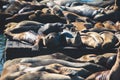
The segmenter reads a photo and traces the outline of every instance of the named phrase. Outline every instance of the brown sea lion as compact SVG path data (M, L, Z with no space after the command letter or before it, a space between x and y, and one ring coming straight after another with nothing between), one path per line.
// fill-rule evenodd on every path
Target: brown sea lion
M85 78L92 73L87 70L83 68L75 68L64 66L60 64L51 64L46 66L45 65L45 70L47 70L49 72L60 74L72 76L80 76Z
M17 33L15 34L10 32L6 32L5 34L8 39L22 42L24 43L25 42L32 44L34 46L33 49L34 51L35 47L37 50L39 47L39 43L43 43L41 42L43 38L43 36L39 35L38 36L35 32L31 31L26 31L28 32Z
M103 40L99 34L95 32L87 32L85 35L81 36L82 43L87 46L91 48L95 48L93 49L97 48L100 48L102 43L103 43Z
M94 61L97 56L96 54L86 54L88 55L84 55L77 59L78 60L87 62L91 62Z
M86 22L72 22L72 23L75 27L75 29L79 31L83 31L93 27L94 26L90 23L86 23L88 22L84 23Z
M120 61L120 48L118 48L117 57L117 58L114 65L113 66L110 70L99 72L95 73L91 75L87 78L84 80L119 80L120 79L119 75L120 71L120 63L119 65Z
M10 27L6 29L6 32L18 33L27 31L31 30L37 33L39 28L41 28L44 24L34 21L24 20L25 21L20 21L20 22L16 24L12 23L9 23L5 26L10 26ZM7 31L7 29L8 29L8 30Z
M17 77L23 74L25 73L20 71L19 70L21 65L25 66L24 67L24 68L30 66L30 64L16 64L18 65L14 65L4 68L1 74L0 80L13 80ZM12 74L13 74L13 75L12 76Z
M82 16L78 15L73 12L67 11L62 11L62 12L65 17L67 21L67 24L71 24L69 23L74 22L78 20L80 22L90 22L91 20L87 17Z
M15 64L5 68L4 69L2 72L1 76L1 80L12 80L28 72L32 73L37 71L44 70L44 66L33 67L29 67L32 65L28 63L27 64L21 63L17 63L19 64Z
M115 23L111 21L107 21L103 22L104 27L108 29L111 29L116 31Z
M103 39L102 48L105 49L115 48L117 43L118 43L118 40L116 36L111 32L107 31L104 31L100 33L100 35L102 38Z

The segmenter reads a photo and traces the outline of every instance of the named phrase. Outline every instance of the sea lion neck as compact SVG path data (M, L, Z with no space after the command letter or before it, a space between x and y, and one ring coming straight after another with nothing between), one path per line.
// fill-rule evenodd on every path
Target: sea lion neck
M120 46L118 49L116 62L115 63L111 70L110 69L109 80L120 80L119 73L120 75Z

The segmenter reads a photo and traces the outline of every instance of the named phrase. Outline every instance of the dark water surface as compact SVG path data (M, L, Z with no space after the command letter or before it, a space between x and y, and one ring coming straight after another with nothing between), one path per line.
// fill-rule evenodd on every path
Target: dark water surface
M3 34L0 34L0 59L1 61L2 56L4 52L5 46L5 38ZM2 64L0 60L0 71L1 73L2 69L3 64Z

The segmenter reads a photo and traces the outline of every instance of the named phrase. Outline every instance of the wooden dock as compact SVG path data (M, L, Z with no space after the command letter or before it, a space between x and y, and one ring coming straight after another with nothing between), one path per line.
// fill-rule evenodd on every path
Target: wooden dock
M92 53L97 54L101 54L107 52L116 52L116 49L104 51L105 50L87 50L89 49L85 50L87 49L82 49L74 47L67 47L56 49L49 49L45 47L41 48L37 50L32 50L33 46L29 44L25 43L23 43L16 41L12 41L8 40L6 41L6 45L5 52L6 60L17 58L24 57L32 57L40 55L44 55L60 52L61 53L65 53L63 54L76 58L82 56L84 54L88 54Z

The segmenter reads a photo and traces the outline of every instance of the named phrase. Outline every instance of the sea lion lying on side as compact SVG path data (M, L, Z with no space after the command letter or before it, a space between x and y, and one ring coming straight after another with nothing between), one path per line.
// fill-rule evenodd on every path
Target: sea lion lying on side
M51 64L46 66L45 65L45 70L49 72L60 74L72 76L80 76L85 78L92 73L87 70L83 68L75 68L64 66L60 64Z
M73 62L82 62L80 61L66 55L62 53L54 53L52 54L46 55L42 55L34 57L30 57L32 58L41 59L59 59L68 61ZM17 63L21 63L19 62L23 59L25 59L25 58L17 58L15 59L9 60L5 62L3 67L5 68L5 67L13 65ZM27 59L28 59L30 58L26 58Z
M100 33L101 38L102 36L103 41L102 48L105 49L113 48L117 46L116 44L118 43L118 40L116 36L111 32L107 31L104 31Z
M34 21L30 21L26 20L24 21L22 21L18 23L9 23L5 26L7 27L5 31L6 32L18 33L27 31L31 30L37 33L39 28L43 26L44 24Z
M8 39L18 41L25 43L26 42L33 45L34 46L33 50L35 48L39 48L39 44L43 42L41 42L43 38L43 36L41 35L39 35L32 31L28 31L26 32L18 33L14 34L16 33L6 32L5 34Z
M114 65L113 66L110 70L99 72L95 73L91 75L87 78L84 80L119 80L120 78L119 76L120 72L120 67L119 69L120 65L119 62L120 64L120 48L118 48L117 57L117 58Z
M37 21L43 23L53 23L57 22L66 23L66 20L65 19L60 17L56 15L43 13L42 11L38 10L36 11L35 12L35 13L29 16L29 19L35 21Z

